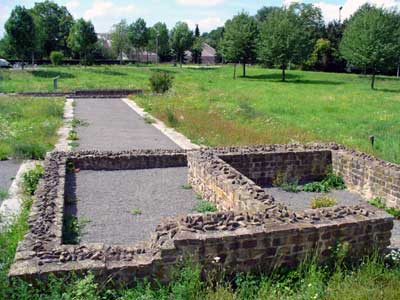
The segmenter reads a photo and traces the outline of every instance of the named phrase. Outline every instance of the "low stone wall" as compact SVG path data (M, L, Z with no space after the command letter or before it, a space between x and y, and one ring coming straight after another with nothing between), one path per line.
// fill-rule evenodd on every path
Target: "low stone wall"
M123 98L132 95L143 94L143 90L137 89L126 90L125 88L120 90L80 90L69 92L24 92L12 94L8 94L11 95L30 97L58 97L81 98Z
M71 153L68 158L68 162L71 162L74 167L83 170L126 170L145 169L158 168L181 167L187 167L187 160L186 151L182 150L161 150L157 151L145 150L131 150L133 151L115 152L93 151L86 151Z
M308 151L282 152L267 152L244 154L223 155L218 156L225 161L241 173L252 179L257 184L261 186L271 185L278 176L282 175L289 179L295 179L302 183L322 179L326 174L327 168L331 165L332 161L331 156L331 151L327 150L310 150Z
M342 148L332 152L332 157L333 169L343 177L349 189L353 190L361 194L367 199L378 197L382 199L388 207L400 208L400 166L396 164L391 163L381 160L369 155L342 147Z
M374 250L383 251L390 243L393 217L367 204L353 207L341 206L324 209L312 209L299 213L292 212L269 196L251 180L224 161L218 156L227 155L249 154L256 152L326 150L328 146L284 146L273 145L248 148L222 148L201 150L187 153L180 151L132 151L116 153L92 151L72 153L54 152L48 155L45 162L45 175L40 182L29 220L29 230L23 241L19 243L14 262L8 276L31 280L37 278L45 279L49 273L62 274L70 272L83 273L90 271L100 279L112 279L117 283L133 283L137 278L158 279L166 283L170 278L170 272L178 263L187 258L202 265L205 270L216 267L227 272L250 271L268 271L281 266L295 266L304 258L315 254L322 262L330 253L331 247L338 243L348 242L349 246L349 255L355 259ZM63 245L62 238L65 174L71 168L70 163L76 168L114 170L118 169L164 167L189 165L190 181L195 191L207 194L225 211L214 213L171 217L162 222L149 240L133 245L107 245L102 243L73 245ZM335 147L332 151L341 150Z

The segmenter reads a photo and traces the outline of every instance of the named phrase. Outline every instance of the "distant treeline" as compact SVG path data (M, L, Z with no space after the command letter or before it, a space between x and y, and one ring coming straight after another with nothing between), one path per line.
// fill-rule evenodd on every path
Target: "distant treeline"
M202 34L198 26L192 31L185 22L178 22L172 29L168 29L165 23L159 22L149 28L144 19L140 18L130 24L125 20L113 25L111 32L103 35L97 35L91 22L80 19L75 20L65 7L50 1L36 3L32 9L16 6L5 24L6 35L0 41L0 56L9 59L29 60L52 59L51 53L55 52L53 62L61 62L64 58L77 59L86 64L98 60L129 60L137 61L146 54L156 53L160 62L173 60L182 63L186 62L187 51L191 52L190 60L194 63L201 63L202 46L204 42L216 49L217 62L239 64L243 65L243 76L246 76L246 64L260 64L270 67L279 67L282 71L282 79L285 80L285 70L289 68L335 72L350 72L395 74L399 72L398 68L400 61L400 16L398 11L381 8L368 4L361 6L349 19L333 21L326 24L319 8L311 4L297 3L280 7L262 7L255 16L242 12L226 22L224 26Z

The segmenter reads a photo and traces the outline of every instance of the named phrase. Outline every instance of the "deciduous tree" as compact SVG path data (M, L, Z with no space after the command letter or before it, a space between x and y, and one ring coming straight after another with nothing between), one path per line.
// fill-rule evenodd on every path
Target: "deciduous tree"
M84 64L88 63L89 56L94 49L97 41L97 36L95 32L93 24L89 21L85 21L85 20L81 18L76 21L73 25L70 32L68 39L68 46L75 52L79 54L80 58Z
M193 33L189 28L187 24L183 22L178 22L172 30L171 33L171 40L170 38L171 47L176 57L177 61L179 61L181 68L184 59L185 53L185 51L190 50L193 44Z
M262 23L261 30L259 48L259 58L262 63L278 65L282 71L282 81L285 81L285 70L290 62L300 62L306 58L301 56L303 53L301 44L303 40L301 36L303 34L301 28L301 23L298 16L291 9L285 8L280 9L272 12L266 21Z
M159 22L154 25L154 26L150 28L148 48L152 51L156 52L157 53L160 60L161 61L165 61L169 59L171 54L171 50L169 42L169 32L166 24L164 23Z
M355 13L349 21L344 32L340 46L340 50L345 59L357 68L368 70L372 71L371 88L374 89L375 85L375 77L377 72L384 71L396 65L400 51L400 25L397 13L381 8L376 7L369 5L361 7L359 11Z
M234 17L233 19L226 22L225 27L224 37L222 41L222 51L224 56L227 61L235 63L241 63L243 66L243 77L246 77L246 64L254 62L256 59L256 55L258 32L257 22L256 22L255 18L244 12L242 12Z
M146 24L145 20L141 18L139 18L129 26L129 37L131 44L134 48L136 52L137 58L139 58L139 53L142 53L143 51L147 46L149 39L149 31Z
M120 61L120 64L122 64L123 54L123 52L128 50L129 46L129 31L128 26L125 20L121 20L120 22L114 25L110 35L111 41L111 45L113 50L117 55Z
M42 2L36 2L34 6L31 10L34 17L38 25L38 30L40 30L40 34L38 33L39 45L44 55L48 57L52 51L62 51L66 55L70 54L68 48L67 41L73 22L73 18L65 6L61 6L52 1L47 0Z
M5 28L8 38L9 45L13 50L17 58L21 59L23 61L27 59L33 52L35 48L36 42L35 29L35 25L34 20L29 10L24 7L20 6L16 6L13 10L8 20L6 21ZM22 67L25 66L23 62Z

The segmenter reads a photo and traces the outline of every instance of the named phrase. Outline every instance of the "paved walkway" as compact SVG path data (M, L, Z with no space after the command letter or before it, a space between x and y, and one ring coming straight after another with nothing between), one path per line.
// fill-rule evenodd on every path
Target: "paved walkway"
M12 183L12 181L16 175L20 166L20 163L15 160L7 160L5 161L0 161L0 192L8 192L9 189ZM1 205L3 199L2 199L0 195L0 203Z
M153 126L147 123L126 104L118 99L77 99L74 111L75 118L87 122L87 126L79 126L77 130L79 138L77 150L108 150L117 151L135 149L179 149L179 147L171 140Z
M181 187L187 183L187 167L179 168L115 171L82 171L69 177L67 181L67 199L77 199L76 203L66 205L66 213L73 213L80 219L91 220L86 224L80 242L101 242L109 244L132 244L141 240L148 240L163 217L184 214L191 212L197 201L196 196L192 190L186 190ZM75 99L74 118L87 123L76 128L79 137L77 150L102 150L117 151L135 149L181 149L178 145L160 131L150 124L146 123L143 118L124 102L118 99Z

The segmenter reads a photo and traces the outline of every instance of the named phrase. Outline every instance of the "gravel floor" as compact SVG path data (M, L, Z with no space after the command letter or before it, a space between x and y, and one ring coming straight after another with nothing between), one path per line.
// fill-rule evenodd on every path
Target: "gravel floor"
M79 138L77 150L91 150L91 149L116 151L134 149L180 149L175 143L154 127L146 122L127 105L119 99L76 99L76 105L74 110L75 118L87 122L88 126L79 126L77 130Z
M20 163L15 160L7 160L5 161L0 161L0 190L3 191L8 191L12 183L13 176L17 176L16 175L20 166ZM0 200L0 204L2 202L1 198Z
M81 237L81 242L103 242L109 244L131 244L138 241L147 240L160 222L163 217L188 213L192 211L197 201L196 196L192 190L186 190L181 187L187 183L187 167L181 168L150 169L142 170L114 171L82 171L68 178L67 197L78 199L76 205L69 205L66 209L68 213L77 213L78 219L87 218L91 221L85 226L83 235ZM142 214L135 215L130 211L139 210ZM75 190L75 195L70 194Z
M338 205L355 205L365 203L365 201L359 194L355 193L345 190L333 190L329 193L324 194L320 193L303 192L295 193L283 191L281 188L265 188L266 193L272 195L277 201L285 204L289 209L297 211L302 211L306 209L310 209L311 205L312 199L317 196L323 196L325 195L333 198L337 200Z

